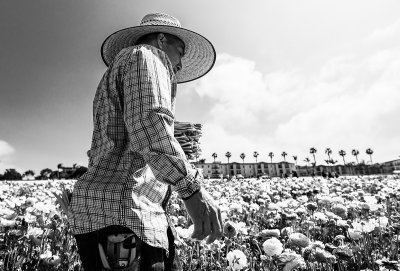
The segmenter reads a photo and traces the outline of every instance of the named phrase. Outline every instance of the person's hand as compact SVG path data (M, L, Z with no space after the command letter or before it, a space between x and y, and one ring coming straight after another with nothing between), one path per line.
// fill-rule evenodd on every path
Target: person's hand
M211 195L202 187L201 190L193 195L188 199L183 201L187 210L189 215L194 223L194 231L192 235L193 239L203 240L208 235L207 242L209 244L213 242L218 238L222 237L222 230L223 228L220 210L214 201Z

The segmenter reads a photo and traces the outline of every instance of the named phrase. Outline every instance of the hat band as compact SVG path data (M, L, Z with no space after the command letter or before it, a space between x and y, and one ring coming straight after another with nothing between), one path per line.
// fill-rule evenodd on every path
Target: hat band
M169 21L157 20L146 20L148 21L143 21L141 24L141 26L148 25L165 25L179 27L179 28L182 27L178 24L174 22Z

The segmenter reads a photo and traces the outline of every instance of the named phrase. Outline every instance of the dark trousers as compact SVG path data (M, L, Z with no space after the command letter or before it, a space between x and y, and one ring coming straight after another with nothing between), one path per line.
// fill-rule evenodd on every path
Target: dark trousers
M84 270L85 271L101 271L103 266L101 260L98 245L100 242L105 248L106 244L107 236L111 234L122 233L128 233L133 232L129 229L121 226L110 226L99 230L84 234L75 235L76 240L80 257ZM150 246L139 240L139 244L137 253L140 255L139 266L139 271L174 271L183 270L179 267L179 263L175 258L174 238L171 230L169 227L167 232L169 243L169 255L167 256L166 251L163 249Z

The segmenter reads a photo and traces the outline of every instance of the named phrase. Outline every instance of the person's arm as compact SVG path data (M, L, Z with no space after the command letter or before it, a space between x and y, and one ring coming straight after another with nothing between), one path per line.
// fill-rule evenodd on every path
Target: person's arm
M152 170L157 180L167 183L172 185L175 191L184 199L188 198L201 189L199 181L202 177L201 173L192 165L188 162L179 142L175 139L173 126L174 120L171 103L171 76L168 67L168 61L165 54L160 51L154 51L160 55L157 56L147 48L142 48L139 50L134 50L123 62L123 73L120 86L123 88L124 100L124 118L130 141L130 147L132 151L140 153Z

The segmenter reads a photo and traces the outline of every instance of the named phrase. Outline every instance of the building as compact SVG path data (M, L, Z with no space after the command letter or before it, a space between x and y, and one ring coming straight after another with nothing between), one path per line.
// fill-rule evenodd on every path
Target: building
M242 176L245 178L254 178L266 175L273 177L292 176L295 174L298 176L322 176L335 173L341 176L352 175L367 175L392 174L400 171L400 159L391 161L373 164L358 163L360 164L351 163L344 165L339 164L335 165L318 165L314 167L310 166L296 166L295 164L284 161L276 163L259 162L257 163L242 163L236 162L224 163L217 161L209 163L193 162L195 166L203 171L203 176L205 177L216 178L238 176Z
M385 162L381 164L386 172L388 172L393 173L394 171L399 172L400 170L400 159L396 159L391 161Z
M318 165L314 167L306 166L298 166L297 168L299 176L311 176L309 175L323 176L324 174L335 173L341 176L348 175L368 175L391 174L393 173L393 167L386 167L382 164L377 163L372 165L362 163L358 164L351 163L344 165Z
M237 162L223 163L219 161L209 163L203 163L195 162L193 163L195 166L203 171L203 176L205 177L216 178L238 176L243 176L244 178L259 177L265 175L272 177L276 177L289 176L295 172L296 168L295 164L283 161L278 163L268 163L264 162L252 163L241 163Z

